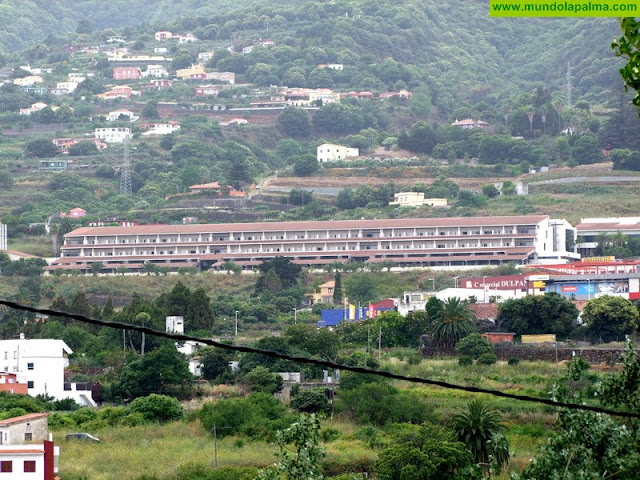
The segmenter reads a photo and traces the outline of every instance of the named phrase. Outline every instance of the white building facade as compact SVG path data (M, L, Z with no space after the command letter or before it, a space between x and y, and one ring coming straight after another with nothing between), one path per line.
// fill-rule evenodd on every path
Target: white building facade
M89 390L75 390L72 383L69 391L65 387L64 369L69 365L68 355L74 353L63 340L51 339L28 339L22 338L12 340L0 340L0 368L5 372L17 374L19 383L27 383L28 394L32 396L43 395L49 395L58 400L70 398L82 405L96 405Z
M317 147L317 158L318 162L323 163L334 161L339 161L359 156L359 149L333 144L323 144Z
M131 132L130 128L120 127L105 127L101 128L96 128L94 131L94 138L102 140L108 143L122 143L128 138L130 138Z
M530 216L391 219L342 221L278 222L257 223L169 225L143 225L124 227L84 227L66 234L61 257L46 269L51 272L59 268L90 272L90 263L98 261L104 264L103 271L125 267L133 272L143 272L145 261L174 270L186 266L208 269L223 269L224 262L231 261L246 269L252 269L263 261L278 256L288 257L295 263L317 269L334 262L364 262L371 264L391 260L399 267L418 267L463 269L512 262L517 264L540 263L561 263L580 257L572 252L567 252L562 229L571 227L563 220L552 220L543 214Z

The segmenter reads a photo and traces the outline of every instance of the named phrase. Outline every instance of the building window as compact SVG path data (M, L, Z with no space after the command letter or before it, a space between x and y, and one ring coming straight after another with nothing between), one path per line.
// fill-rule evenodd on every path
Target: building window
M34 381L28 381L27 384L28 388L34 388Z
M24 472L27 473L32 473L36 472L36 462L33 460L25 460L24 463Z
M0 472L12 472L12 461L0 461Z
M32 439L32 433L30 432L28 432L24 434L24 437L25 441L31 441Z
M30 362L32 363L27 363L27 369L30 370L34 370L34 363Z

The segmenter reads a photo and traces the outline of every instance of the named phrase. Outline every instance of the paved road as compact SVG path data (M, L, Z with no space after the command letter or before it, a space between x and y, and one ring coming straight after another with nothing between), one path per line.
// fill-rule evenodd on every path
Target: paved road
M582 176L578 177L571 177L556 179L533 182L528 183L529 186L549 184L559 184L582 183L631 183L640 182L640 176L613 176L591 177Z

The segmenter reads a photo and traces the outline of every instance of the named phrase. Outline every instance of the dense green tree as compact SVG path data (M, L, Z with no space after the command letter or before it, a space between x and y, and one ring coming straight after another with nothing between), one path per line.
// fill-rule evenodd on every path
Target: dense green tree
M146 103L143 109L142 108L141 116L147 119L156 119L160 117L157 106L158 106L158 102L154 100L150 100L146 102Z
M312 127L310 114L306 110L294 107L286 107L279 115L277 121L279 127L284 135L296 138L305 138L310 136Z
M444 301L442 305L442 309L436 314L434 319L430 326L430 333L437 342L439 346L446 348L452 348L458 341L476 330L475 319L475 315L466 302L456 297L452 297Z
M286 257L277 256L272 259L264 261L258 268L260 274L256 283L256 292L259 293L265 290L269 290L274 291L273 288L268 288L267 275L271 271L279 281L280 287L276 291L289 288L297 284L302 270L301 266L292 263L290 259Z
M314 174L320 169L320 165L315 156L311 155L304 155L295 162L293 166L293 173L297 176L309 176Z
M334 288L333 295L332 299L334 304L338 305L342 305L343 295L342 281L342 277L341 272L336 272L334 279Z
M500 192L494 184L487 184L482 187L482 191L484 195L485 195L489 198L493 198L499 196Z
M604 296L590 300L584 308L582 315L582 320L586 325L588 334L593 341L601 339L606 342L623 340L625 334L629 334L637 330L639 323L639 318L638 311L631 302L621 297Z
M571 153L572 159L579 164L590 164L602 162L604 158L597 138L592 135L583 135L577 139L572 148Z
M98 154L98 150L94 142L84 141L80 141L70 146L68 150L70 156L85 156L94 155Z
M147 421L163 423L178 420L182 418L184 412L181 404L177 399L164 395L152 394L148 396L136 398L129 406L129 410L133 413L140 413Z
M299 420L283 431L279 431L276 437L279 450L279 461L272 467L265 469L260 472L259 480L324 480L326 476L321 472L320 463L325 455L325 449L320 446L320 421L313 415L302 415Z
M281 390L283 386L283 380L281 376L276 373L271 373L267 367L258 366L253 369L244 375L241 382L252 392L263 392L271 394L275 393Z
M439 426L427 423L420 426L401 425L392 433L393 441L383 448L376 463L377 477L381 480L471 480L481 478L481 473L475 466L470 453L462 443L455 441L452 434Z
M56 146L48 139L35 139L28 142L25 146L25 155L32 156L40 158L46 158L55 156L57 152Z
M562 409L555 427L547 443L542 446L539 454L521 473L513 475L514 480L535 480L545 478L579 479L612 477L622 479L635 479L640 468L640 435L637 422L628 418L617 418L592 412L567 409ZM625 410L639 412L638 402L640 387L640 362L631 342L628 342L622 359L623 370L604 379L596 397L604 407L621 407ZM584 402L584 395L579 389L568 389L562 395L557 387L552 390L555 398L562 401ZM574 362L569 363L570 371L566 377L572 376L574 384L585 380L584 369L571 372Z
M459 341L456 346L456 351L462 355L466 355L474 359L476 359L486 353L493 353L494 349L492 344L478 333L473 333L466 336Z
M510 299L499 305L498 315L496 323L500 331L514 332L519 335L524 334L555 334L561 337L566 337L574 327L579 313L574 304L557 293L548 293L544 295L529 295L519 299Z
M346 296L352 304L366 305L377 297L376 284L373 274L366 272L357 272L347 276L344 281Z
M398 146L411 151L420 153L431 154L437 142L437 137L432 127L430 127L425 121L419 121L412 126L406 135L400 135L398 142Z
M317 388L313 389L305 389L298 392L293 398L291 402L291 407L298 411L306 413L329 413L330 407L326 392L324 388Z
M120 378L115 390L121 398L135 398L148 395L152 393L162 394L170 387L180 386L182 390L191 384L192 376L188 368L188 364L172 344L154 350L125 366L120 374Z
M503 435L506 429L502 422L500 414L490 409L484 401L477 399L470 401L467 405L467 411L455 414L450 421L457 440L461 442L471 451L474 461L482 467L484 471L495 470L499 472L509 461L509 448Z
M230 372L230 368L229 363L234 356L227 350L219 348L214 348L206 347L199 352L201 358L202 370L202 377L207 380L215 380L225 373Z

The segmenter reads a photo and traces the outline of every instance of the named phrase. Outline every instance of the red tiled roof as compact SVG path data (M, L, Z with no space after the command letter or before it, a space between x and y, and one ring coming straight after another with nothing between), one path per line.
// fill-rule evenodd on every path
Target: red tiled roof
M631 223L613 222L606 223L582 223L578 224L576 228L580 231L589 230L601 231L608 230L613 231L622 230L620 231L629 230L640 230L640 222Z
M362 229L432 227L526 225L534 225L546 219L548 215L530 215L526 216L461 217L439 218L387 219L369 220L311 221L243 223L221 224L163 225L143 225L123 227L83 227L66 234L65 238L82 235L151 234L206 233L250 231L315 230L354 229Z
M42 418L45 418L49 416L49 412L44 412L42 413L33 413L7 419L0 421L0 426L6 426L29 421Z
M476 303L469 305L470 309L475 312L477 320L492 319L496 319L498 312L498 303L488 303L480 304Z
M190 186L189 189L220 189L220 187L219 182L209 182L211 183L202 184L198 184Z

